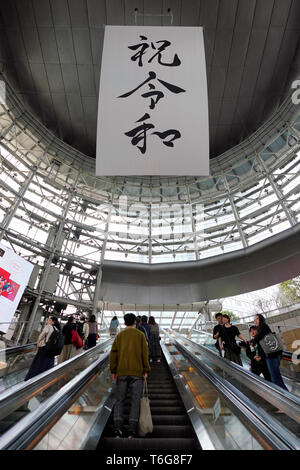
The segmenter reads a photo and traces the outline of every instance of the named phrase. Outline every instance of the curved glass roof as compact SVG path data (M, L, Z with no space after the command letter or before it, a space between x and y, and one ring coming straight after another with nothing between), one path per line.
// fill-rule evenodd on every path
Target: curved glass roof
M58 298L67 298L70 303L86 302L92 304L95 281L94 270L105 260L113 260L146 263L170 263L191 260L199 260L245 248L296 225L300 220L300 110L295 107L293 118L277 131L270 137L270 129L266 127L266 144L261 143L262 138L245 143L213 163L211 177L187 177L104 178L95 177L90 162L78 154L73 155L64 143L60 151L57 141L54 147L44 128L33 130L36 123L28 123L4 104L0 104L1 159L0 188L0 239L43 270L52 252L51 262L57 271L57 281L48 293Z

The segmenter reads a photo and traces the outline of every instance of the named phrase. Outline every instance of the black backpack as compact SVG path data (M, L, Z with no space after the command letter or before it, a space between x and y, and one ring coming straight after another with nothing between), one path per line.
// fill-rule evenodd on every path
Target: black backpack
M57 328L53 327L54 329L48 341L45 346L45 350L46 350L49 356L55 356L60 355L61 352L63 348L65 339L64 336L61 331L60 332Z

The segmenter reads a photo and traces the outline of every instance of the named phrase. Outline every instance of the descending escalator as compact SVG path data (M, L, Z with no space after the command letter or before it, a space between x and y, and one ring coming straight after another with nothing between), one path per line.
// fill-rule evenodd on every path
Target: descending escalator
M115 438L113 432L113 412L111 414L98 445L98 449L102 451L145 450L165 450L190 451L199 449L199 444L192 426L165 359L158 363L151 363L151 370L148 380L149 398L154 429L152 433L142 438L137 437L132 439L125 438ZM128 427L128 419L130 400L128 396L125 402L125 418L124 423L125 437Z

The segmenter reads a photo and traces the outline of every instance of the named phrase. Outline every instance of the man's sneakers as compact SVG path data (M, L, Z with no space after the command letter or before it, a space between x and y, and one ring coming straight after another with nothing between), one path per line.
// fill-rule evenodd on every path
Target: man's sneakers
M128 433L128 439L131 439L136 437L136 432L134 431L129 430Z
M116 429L115 431L114 429L114 434L115 438L121 438L126 437L121 429ZM131 430L128 430L128 435L126 436L130 439L135 438L136 436L136 432Z
M118 429L116 429L115 431L114 429L114 434L116 438L122 438L123 436L122 430Z

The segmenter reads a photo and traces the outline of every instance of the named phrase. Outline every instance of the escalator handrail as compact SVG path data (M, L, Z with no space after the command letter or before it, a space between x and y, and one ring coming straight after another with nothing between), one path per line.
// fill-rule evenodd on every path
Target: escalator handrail
M267 413L256 405L240 391L226 380L219 376L207 366L196 356L195 356L175 338L165 330L161 329L171 340L175 344L179 351L183 352L188 358L199 372L205 376L214 387L242 414L248 423L257 430L264 439L266 439L273 448L280 450L293 450L300 449L300 441L297 437L275 420Z
M34 377L28 381L19 383L3 391L0 395L0 420L2 419L18 408L28 400L59 380L67 373L71 371L79 365L83 361L94 355L97 351L107 347L112 343L112 337L102 343L97 344L96 346L75 356L51 369Z
M228 371L232 376L240 380L252 390L277 407L293 419L300 422L300 398L293 394L279 387L275 384L268 381L263 378L256 375L241 366L223 358L206 346L200 345L185 337L170 329L168 329L183 341L190 345L194 350L203 354L217 366Z
M29 352L35 349L35 348L37 344L36 342L34 343L29 343L25 345L19 346L15 346L0 350L1 354L5 354L6 357L9 356L16 354L19 354Z
M25 416L4 434L0 438L0 450L11 450L32 449L53 426L58 420L70 407L83 392L86 388L107 365L109 358L109 352L106 353L86 369L81 372L65 385L57 392L45 401L36 409Z
M6 355L6 357L15 354L20 354L24 352L28 352L33 350L36 347L37 343L38 342L32 342L34 343L29 343L24 345L16 346L12 346L4 349L0 349L0 353ZM99 334L104 331L108 333L108 329L106 328L101 328L103 329L99 329L98 332Z

